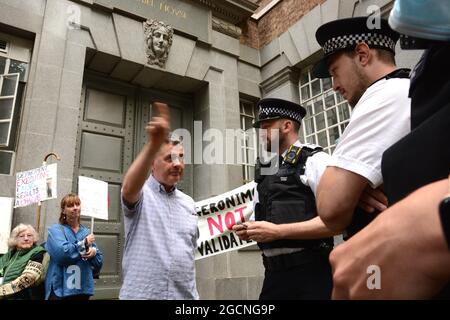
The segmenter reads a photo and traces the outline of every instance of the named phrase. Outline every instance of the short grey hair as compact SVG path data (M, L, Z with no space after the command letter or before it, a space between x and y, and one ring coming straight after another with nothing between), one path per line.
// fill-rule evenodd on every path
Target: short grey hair
M19 234L23 232L23 231L30 230L33 234L34 238L34 242L32 243L36 244L39 239L39 235L38 234L32 225L20 223L20 224L13 229L10 236L8 240L8 247L11 249L16 248Z
M182 144L183 140L183 136L180 136L176 134L173 132L169 132L168 134L165 142L172 145L176 146L177 145Z

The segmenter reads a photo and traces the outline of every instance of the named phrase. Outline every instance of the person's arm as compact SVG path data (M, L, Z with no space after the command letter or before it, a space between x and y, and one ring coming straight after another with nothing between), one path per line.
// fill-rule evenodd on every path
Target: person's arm
M333 236L341 233L341 230L330 230L318 216L310 220L301 222L282 224L275 224L267 221L247 222L241 225L236 225L233 229L241 240L253 240L259 242L269 242L282 239L319 239ZM310 187L314 194L315 193L320 180L326 167L330 160L330 156L324 152L318 152L307 159L305 173L301 178L302 183ZM257 194L255 190L255 197L257 200Z
M318 214L325 224L332 230L343 230L350 224L353 213L364 190L368 184L368 180L360 175L350 171L336 167L328 167L325 172L319 184L316 201L317 205Z
M140 194L151 168L152 162L154 159L161 146L167 138L169 130L169 125L170 121L169 116L169 109L166 103L154 102L153 105L158 112L159 116L153 117L146 127L145 129L148 135L148 141L138 156L131 165L124 177L122 188L122 197L127 205L133 205L139 200Z
M438 212L438 206L448 189L448 179L427 185L416 191L406 198L383 212L369 225L346 242L336 247L332 252L330 258L333 269L333 278L334 282L333 299L423 299L430 298L437 294L450 279L450 253L445 239ZM369 289L367 284L376 285L375 280L378 276L380 281L379 288ZM373 266L380 271L375 275Z
M338 231L333 231L328 228L318 216L308 221L284 224L276 224L266 221L246 222L240 225L233 226L233 229L241 240L252 240L263 243L283 239L319 239L333 236L342 233Z
M409 82L403 79L392 79L377 84L368 88L354 109L349 123L340 139L332 156L333 161L326 170L319 184L317 195L318 214L323 219L324 223L332 229L345 229L352 220L353 213L364 190L369 185L374 188L379 187L383 181L381 171L381 158L384 151L404 136L410 131L410 99L408 98Z
M64 265L68 265L77 263L81 258L80 251L80 247L84 247L84 240L80 241L77 241L73 243L69 242L65 235L63 230L64 226L58 224L51 226L48 230L48 238L46 244L46 248L52 259L59 264Z
M42 261L44 252L39 252L41 253L36 254L33 258L29 260L24 270L17 278L10 282L6 284L0 285L0 299L8 297L21 291L32 286L40 277L43 271L43 266Z
M93 243L91 247L89 249L87 258L90 264L95 270L99 270L102 268L103 262L103 255L101 251L97 246L96 243Z

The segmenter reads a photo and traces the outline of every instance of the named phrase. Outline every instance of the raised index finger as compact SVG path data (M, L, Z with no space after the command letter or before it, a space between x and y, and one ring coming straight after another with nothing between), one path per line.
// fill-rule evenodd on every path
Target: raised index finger
M168 105L166 103L158 102L154 102L153 105L156 109L157 112L159 116L163 118L169 123L170 123L170 114Z

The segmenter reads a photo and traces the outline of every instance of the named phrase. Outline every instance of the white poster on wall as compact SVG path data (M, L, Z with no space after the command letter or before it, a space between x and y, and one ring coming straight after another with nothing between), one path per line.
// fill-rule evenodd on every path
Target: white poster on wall
M13 209L14 198L0 197L0 254L5 254L8 250L7 241L10 235L11 229Z
M79 176L79 181L78 192L81 202L81 215L86 216L92 217L104 220L108 220L108 183L101 180L99 180L82 176Z

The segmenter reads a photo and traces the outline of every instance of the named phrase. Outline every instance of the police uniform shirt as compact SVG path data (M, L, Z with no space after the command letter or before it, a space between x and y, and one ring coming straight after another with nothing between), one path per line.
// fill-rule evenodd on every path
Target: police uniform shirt
M304 185L310 187L316 197L317 187L324 172L326 168L329 164L331 160L331 156L324 152L318 152L308 158L305 165L305 169L304 174L300 176L300 179ZM272 249L267 249L263 251L265 256L267 257L296 252L303 250L300 248L276 248ZM297 140L294 144L294 146L299 147L306 146L314 149L320 146L316 145L304 144ZM256 187L255 190L253 205L253 211L255 211L256 204L260 201L259 200L257 189ZM254 213L249 220L254 221ZM282 157L286 156L287 150L282 154Z
M338 167L358 174L366 178L374 189L383 183L381 171L381 160L383 152L392 145L410 132L410 106L411 102L408 97L409 79L403 78L380 79L366 90L354 108L350 121L339 141L333 154L330 166Z

